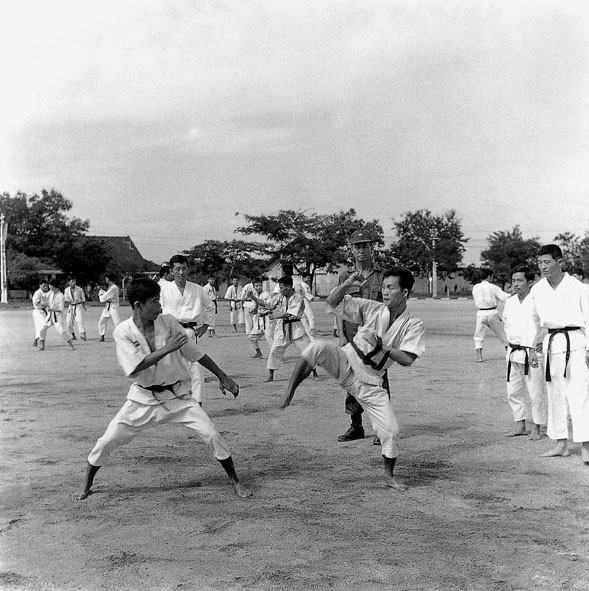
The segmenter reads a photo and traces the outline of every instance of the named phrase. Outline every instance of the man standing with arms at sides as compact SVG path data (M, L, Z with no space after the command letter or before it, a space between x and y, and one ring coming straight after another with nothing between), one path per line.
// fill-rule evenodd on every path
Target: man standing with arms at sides
M342 271L338 281L339 285L344 284L352 275L356 275L359 279L347 293L347 295L382 302L382 295L381 290L384 270L372 263L373 245L373 238L367 230L358 230L352 234L349 242L354 261L354 269ZM340 443L364 438L364 429L362 423L363 408L353 396L348 391L345 402L345 412L351 415L351 427L337 438ZM338 315L336 319L340 346L343 347L352 341L358 330L358 325ZM383 378L383 387L389 392L386 371ZM378 437L374 437L374 445L380 444Z
M214 311L214 305L202 286L187 280L188 272L188 260L182 255L174 255L170 260L170 270L175 280L162 285L160 296L163 313L171 315L181 324L189 338L196 341L206 333ZM193 361L190 366L192 392L193 396L202 407L204 398L204 375L201 364Z
M567 416L570 412L573 441L581 444L582 461L589 465L589 402L587 365L589 361L589 295L583 284L562 270L562 251L556 244L541 246L538 257L538 265L542 278L532 288L529 295L531 306L521 343L528 348L531 367L540 367L535 347L538 324L549 331L543 342L548 401L548 420L547 435L556 441L556 445L542 456L546 457L569 456Z
M69 282L69 286L65 289L64 294L65 305L68 305L67 324L67 330L72 336L73 340L76 340L74 329L74 323L77 325L81 339L86 341L86 331L84 321L84 313L86 309L86 299L84 291L81 287L77 286L75 277L70 277Z
M98 295L99 297L99 301L105 304L99 320L98 326L101 343L105 341L106 327L109 318L111 318L115 328L120 323L119 308L119 288L114 282L112 277L108 275L105 276L106 290L101 288Z
M250 296L255 293L254 291L253 280L244 285L241 289L241 304L243 312L244 323L245 327L245 333L249 336L253 327L252 315L248 309L248 305L245 303L247 302L251 303Z
M481 269L482 281L473 286L472 293L474 302L477 308L476 323L474 338L476 357L476 362L483 362L483 343L487 330L491 329L506 346L507 342L501 318L498 313L497 307L500 302L504 302L510 295L492 283L493 279L493 271L489 269Z
M214 313L210 315L210 320L208 328L208 337L210 338L214 336L217 336L215 331L216 323L216 314L218 313L217 298L217 290L215 285L216 281L215 277L212 275L208 277L207 284L203 288L204 292L208 295L212 302L214 306Z
M238 325L244 326L244 317L241 298L241 289L239 286L239 277L232 277L232 284L227 289L225 295L225 299L229 301L229 323L234 327L234 332L238 332Z
M522 335L529 313L530 300L528 296L535 279L534 273L526 266L518 266L512 272L512 286L514 294L505 301L503 316L505 332L508 341L507 358L507 398L517 427L506 435L507 437L524 436L528 433L527 427L531 427L529 439L538 440L542 438L541 427L545 428L547 423L547 411L546 388L543 371L543 363L538 367L530 367L528 351L521 343ZM536 352L542 352L542 339L545 333L539 326L536 338Z
M47 279L41 279L39 283L39 288L34 293L32 298L33 312L32 312L35 330L35 336L33 344L34 347L38 346L39 341L42 336L42 331L47 317L51 294Z

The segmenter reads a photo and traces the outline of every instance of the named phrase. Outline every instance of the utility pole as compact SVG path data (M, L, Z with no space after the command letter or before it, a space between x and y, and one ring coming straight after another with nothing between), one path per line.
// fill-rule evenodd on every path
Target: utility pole
M4 214L0 214L0 281L1 297L0 301L3 305L8 303L7 273L6 260L6 245L7 231L8 229Z
M437 273L436 250L436 243L438 238L438 234L437 229L433 228L430 232L432 244L432 298L438 298Z

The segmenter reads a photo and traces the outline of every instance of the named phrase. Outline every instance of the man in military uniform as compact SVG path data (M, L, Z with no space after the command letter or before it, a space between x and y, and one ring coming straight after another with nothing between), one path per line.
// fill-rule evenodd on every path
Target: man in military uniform
M341 271L338 282L341 286L353 273L360 273L364 281L353 291L347 293L349 295L382 302L382 294L381 290L384 270L372 263L373 245L373 238L367 230L358 230L352 234L349 243L354 260L354 267L350 270ZM343 442L364 438L364 429L362 423L363 408L351 394L347 393L345 404L346 413L351 415L351 425L349 429L338 437L338 441ZM337 329L341 347L352 341L358 330L358 325L347 321L337 316ZM382 385L389 391L386 373ZM380 445L380 441L375 436L374 445Z

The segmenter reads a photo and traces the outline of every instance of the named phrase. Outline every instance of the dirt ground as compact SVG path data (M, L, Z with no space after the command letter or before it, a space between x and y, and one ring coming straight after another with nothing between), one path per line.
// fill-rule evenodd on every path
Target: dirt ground
M45 353L32 348L33 324L28 306L0 310L0 475L0 590L253 590L466 590L470 591L589 590L589 468L582 464L577 445L569 458L539 458L551 442L503 437L513 424L505 396L503 349L492 335L485 344L486 363L475 364L473 348L474 308L470 300L412 300L409 307L426 322L428 352L411 368L397 367L391 374L394 403L402 431L403 449L396 472L411 488L402 495L383 486L380 450L369 438L343 445L335 440L350 422L343 412L344 395L324 371L319 382L304 382L288 410L276 410L294 364L291 352L273 384L265 384L265 360L255 360L244 336L230 333L224 307L218 317L220 338L202 340L207 352L242 385L239 399L224 398L210 380L205 407L230 445L239 474L255 496L244 501L235 496L221 468L202 442L187 429L171 425L147 432L113 454L112 461L98 473L93 494L85 501L73 500L83 481L87 454L125 398L129 382L118 367L109 328L106 344L97 338L98 307L91 308L88 317L89 342L79 342L74 353L51 331ZM314 302L320 335L331 338L333 320Z

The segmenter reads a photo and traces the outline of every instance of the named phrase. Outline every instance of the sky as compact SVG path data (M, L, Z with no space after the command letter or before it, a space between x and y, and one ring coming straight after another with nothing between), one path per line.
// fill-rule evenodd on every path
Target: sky
M105 0L93 3L77 0L22 0L0 4L0 80L0 192L33 194L53 187L74 203L70 215L91 220L89 235L129 235L145 257L158 263L207 239L228 240L241 237L233 231L245 222L243 216L297 209L321 214L354 208L360 218L380 220L388 241L394 239L393 221L408 211L427 209L438 215L455 208L468 241L464 263L476 262L489 234L519 225L525 237L551 242L560 231L583 235L589 228L589 3L565 0L296 0Z

